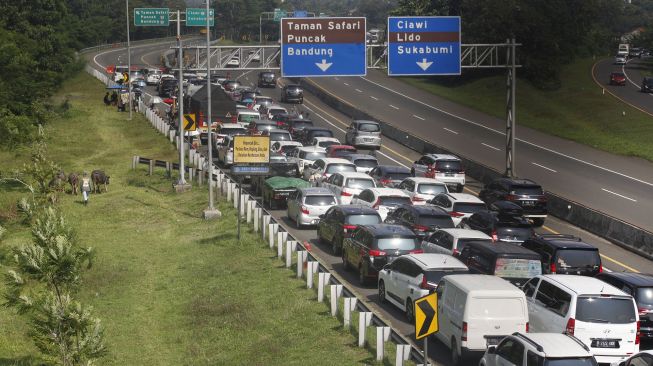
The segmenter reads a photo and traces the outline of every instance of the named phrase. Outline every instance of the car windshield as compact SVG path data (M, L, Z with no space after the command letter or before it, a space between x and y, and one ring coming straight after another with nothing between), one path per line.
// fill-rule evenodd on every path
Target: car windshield
M379 250L412 250L418 247L418 240L414 237L393 237L391 238L380 238L376 240L376 244Z
M456 202L458 203L454 203L454 211L458 212L467 213L474 213L483 211L487 210L485 204L481 202L477 203L463 202Z
M326 154L323 152L300 152L299 156L301 159L314 161L321 158L325 158Z
M356 170L355 165L349 164L329 164L326 170L326 173L330 174L340 172L355 172Z
M424 272L425 277L426 275L427 282L437 285L443 277L448 275L463 274L467 274L471 273L467 270L459 269L440 269L436 270L428 270Z
M393 180L402 180L411 176L411 173L409 172L388 172L390 173L386 173L384 177Z
M542 188L537 186L513 186L511 192L511 194L522 195L542 195L543 193Z
M371 179L365 178L349 178L346 183L346 187L349 188L359 189L374 188L375 186L374 180L370 178Z
M327 140L328 141L322 141L318 142L318 146L325 148L332 145L338 144L339 143L335 141L331 141Z
M380 130L380 128L378 124L372 123L361 123L363 124L359 124L359 131L368 132L379 132Z
M311 196L306 196L304 200L304 204L308 205L317 206L323 206L334 205L336 204L335 197L330 195L309 195Z
M397 196L383 196L379 198L380 200L380 205L394 207L402 204L406 204L410 205L411 203L410 199L409 197Z
M630 297L594 296L579 296L577 300L576 309L576 317L577 321L597 323L602 323L621 324L632 323L636 321L635 305Z
M272 132L274 133L270 133L270 139L274 141L284 141L291 140L291 138L289 134L285 132Z
M285 113L287 112L283 109L271 108L269 110L268 108L268 113L272 114L273 115L278 114Z
M446 186L443 184L425 183L421 183L423 184L418 184L417 188L417 192L421 194L425 194L434 195L441 193L447 193Z
M372 225L381 223L381 217L377 214L355 214L353 215L348 215L345 220L346 224L355 225Z
M308 127L312 127L313 125L312 121L308 121L308 120L306 121L293 121L292 123L292 127L295 129L300 129Z
M644 306L649 308L653 308L653 287L641 287L643 288L638 288L636 294L636 299L639 306Z
M538 260L519 258L497 258L495 265L495 270L494 275L507 278L531 278L541 274L541 262Z
M377 166L378 165L378 161L373 159L356 159L354 162L356 166L366 168L373 168Z
M558 251L556 262L556 265L560 268L592 268L597 267L601 264L598 250L585 250L563 249Z
M262 77L267 79L275 77L273 73L262 73L261 75Z
M449 228L454 228L454 223L450 216L446 216L438 215L439 216L432 215L426 216L428 215L420 215L417 221L419 225L422 225L430 227Z
M598 364L594 357L576 357L572 358L561 358L557 359L553 358L549 358L545 360L543 366L597 366Z
M222 128L221 130L220 128L219 134L232 136L238 134L242 134L246 133L246 129L242 128Z
M317 131L312 131L309 136L314 138L317 137L333 137L333 133L331 131L327 130L315 130Z
M457 244L456 249L461 252L462 250L468 243L473 242L484 242L491 243L493 239L489 238L459 238L457 242Z
M460 172L463 170L461 162L457 160L441 160L436 162L436 170L442 172Z

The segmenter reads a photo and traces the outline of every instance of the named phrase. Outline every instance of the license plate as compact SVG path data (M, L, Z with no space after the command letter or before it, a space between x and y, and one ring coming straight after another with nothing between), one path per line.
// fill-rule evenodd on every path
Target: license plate
M610 339L593 339L591 343L591 347L596 348L619 348L619 344L618 340Z
M371 138L365 138L364 141L367 142L372 142L375 140Z
M528 206L530 207L534 206L536 201L532 200L523 200L525 201L521 201L524 206Z
M445 173L445 176L448 177L453 177L456 175L453 173Z
M497 345L504 337L485 337L486 339L487 346Z

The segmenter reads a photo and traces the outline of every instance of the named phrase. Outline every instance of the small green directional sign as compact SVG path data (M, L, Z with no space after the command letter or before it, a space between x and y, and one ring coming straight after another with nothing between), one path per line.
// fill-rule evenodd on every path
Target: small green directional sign
M169 26L169 8L134 8L134 22L135 26Z
M206 26L206 9L200 8L186 8L186 26ZM210 9L209 16L210 26L214 26L214 9Z
M277 8L275 8L274 11L274 19L272 19L276 22L280 22L281 18L283 18L288 17L288 13L284 10Z

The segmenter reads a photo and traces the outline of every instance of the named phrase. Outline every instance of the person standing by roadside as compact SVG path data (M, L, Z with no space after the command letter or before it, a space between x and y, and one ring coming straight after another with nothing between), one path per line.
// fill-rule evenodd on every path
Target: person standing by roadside
M89 195L91 190L91 185L90 178L87 172L85 171L84 170L82 177L80 185L83 198L83 202L85 206L86 205L88 204Z

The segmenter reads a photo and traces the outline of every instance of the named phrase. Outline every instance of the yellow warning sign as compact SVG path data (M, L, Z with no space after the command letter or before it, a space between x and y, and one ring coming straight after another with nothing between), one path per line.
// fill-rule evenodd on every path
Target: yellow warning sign
M184 130L189 131L194 131L197 129L196 116L195 114L184 114L184 122L183 124Z
M270 148L270 143L269 136L252 136L238 135L234 137L234 145L233 160L234 164L244 163L265 164L269 163Z
M437 301L438 301L436 293L432 293L415 301L414 305L415 323L415 338L420 339L438 331Z

